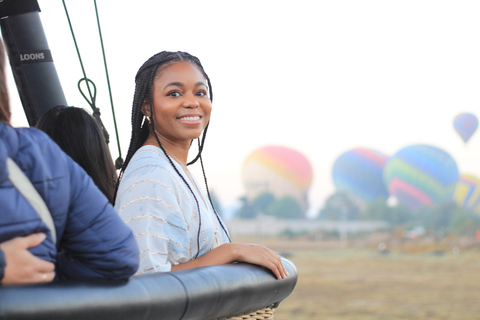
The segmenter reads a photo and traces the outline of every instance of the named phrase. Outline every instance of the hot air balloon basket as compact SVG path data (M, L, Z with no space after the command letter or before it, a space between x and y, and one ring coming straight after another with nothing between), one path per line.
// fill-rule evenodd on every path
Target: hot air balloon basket
M265 308L257 310L257 311L242 315L238 315L233 317L227 318L224 320L245 320L250 319L263 320L267 320L274 319L274 316L275 306L270 306Z

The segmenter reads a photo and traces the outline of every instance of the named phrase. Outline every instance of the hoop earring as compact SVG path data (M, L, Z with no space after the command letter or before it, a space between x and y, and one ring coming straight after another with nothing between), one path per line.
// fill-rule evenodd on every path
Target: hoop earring
M149 117L147 116L145 116L145 117L150 124L151 122L151 121Z

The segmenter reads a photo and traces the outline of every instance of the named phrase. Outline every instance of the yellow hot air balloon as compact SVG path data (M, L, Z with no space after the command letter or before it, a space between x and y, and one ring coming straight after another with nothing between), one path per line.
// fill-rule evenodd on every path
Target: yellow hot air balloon
M480 179L470 174L461 174L458 182L453 196L453 200L460 206L466 209L476 213L480 214Z

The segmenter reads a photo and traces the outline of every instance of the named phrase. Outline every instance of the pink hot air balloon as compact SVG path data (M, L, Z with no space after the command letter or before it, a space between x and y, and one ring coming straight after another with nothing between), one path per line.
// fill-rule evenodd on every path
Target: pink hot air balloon
M458 115L457 115L454 120L454 127L457 132L465 143L467 143L476 130L478 126L478 120L476 116L470 113L462 113Z

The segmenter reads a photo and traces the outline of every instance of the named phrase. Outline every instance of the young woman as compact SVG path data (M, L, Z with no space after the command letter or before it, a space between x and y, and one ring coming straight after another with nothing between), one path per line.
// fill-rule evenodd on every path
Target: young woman
M224 264L239 261L260 265L269 268L279 279L287 277L286 271L279 256L273 251L263 246L252 244L238 244L230 243L228 232L213 208L204 174L207 196L188 169L188 165L200 159L210 118L212 94L211 83L198 58L184 52L162 52L153 56L142 65L137 74L132 116L132 135L129 150L121 172L116 197L115 207L124 221L133 229L140 251L140 266L137 274L152 272L176 270L198 267ZM187 164L191 143L198 138L198 153L191 162Z
M36 127L48 134L50 138L58 144L60 148L82 167L93 180L97 186L112 204L116 185L117 176L113 161L104 136L100 128L93 117L89 115L86 111L80 108L61 106L56 106L45 113L37 122Z

